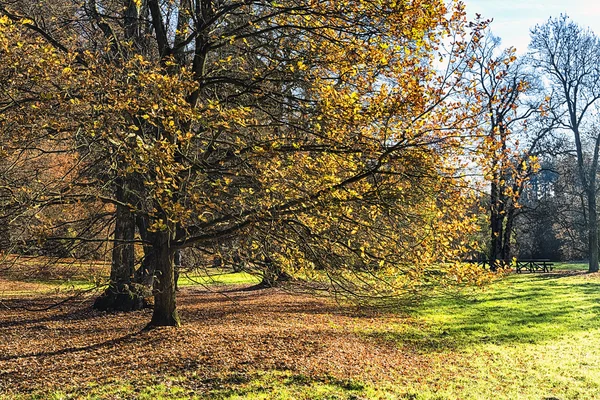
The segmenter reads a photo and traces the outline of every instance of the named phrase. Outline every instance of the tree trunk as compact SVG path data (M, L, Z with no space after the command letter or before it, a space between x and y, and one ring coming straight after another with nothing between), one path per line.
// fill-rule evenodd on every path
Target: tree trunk
M502 214L502 206L500 203L500 198L498 185L494 182L492 182L490 196L490 208L491 212L490 217L490 226L491 230L490 243L490 271L497 271L499 266L499 259L501 259L502 251L503 228L504 218Z
M506 265L510 264L512 253L511 239L515 216L514 207L510 206L505 218L504 235L502 242L502 247L501 258Z
M133 274L134 266L134 247L132 243L126 243L130 240L133 240L135 232L134 218L126 206L119 205L117 207L116 220L114 234L114 241L112 253L112 259L110 281L114 283L129 283Z
M282 269L280 265L272 261L271 257L266 257L264 261L264 267L262 279L261 286L271 287L275 287L284 282L287 282L293 279L292 276L287 273Z
M591 187L588 191L588 217L589 215L588 224L589 246L589 272L591 273L599 271L598 227L598 220L595 190L595 187Z
M135 218L127 206L122 204L117 205L112 254L111 270L109 287L105 291L94 303L93 307L99 310L106 311L110 310L121 311L130 311L142 309L146 306L143 294L132 283L132 278L134 274L134 246L133 242L135 233ZM117 182L116 195L118 202L127 204L127 188L124 182L120 178Z
M175 250L170 247L170 233L166 232L157 232L155 241L153 246L154 250L156 266L156 277L154 283L154 299L155 301L152 319L148 325L148 328L160 326L180 326L180 321L176 306L175 278L174 271L174 256Z
M149 244L144 244L143 246L144 256L140 266L135 273L135 282L151 290L153 286L155 271L155 265L156 265L154 253L154 246ZM136 219L136 224L141 240L147 243L153 241L153 233L148 231L148 220L147 216L138 216Z

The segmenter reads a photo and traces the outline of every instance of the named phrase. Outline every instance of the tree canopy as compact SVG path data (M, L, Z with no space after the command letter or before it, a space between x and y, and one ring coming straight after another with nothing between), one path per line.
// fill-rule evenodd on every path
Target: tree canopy
M153 325L177 325L174 277L174 253L188 247L227 259L242 258L250 269L279 271L308 280L328 283L328 290L358 298L413 296L427 289L479 282L484 274L456 262L469 247L469 235L475 230L470 183L460 176L464 150L472 135L474 109L465 106L458 94L472 89L464 77L470 54L479 37L479 24L469 33L462 4L447 7L442 1L216 1L90 1L34 10L28 3L1 2L4 51L17 59L30 52L53 60L49 69L41 57L29 67L14 65L24 82L12 81L18 96L3 90L3 98L32 98L15 101L19 117L6 115L2 135L9 123L28 128L31 139L19 144L23 154L61 155L61 173L29 160L29 164L53 174L38 192L30 192L32 185L23 183L26 199L20 203L12 193L8 205L26 204L27 216L38 219L43 239L85 245L105 242L110 228L113 245L110 290L121 293L130 289L135 280L134 249L137 242L144 247L144 271L156 277ZM38 93L27 88L42 73L46 82ZM11 118L36 118L31 126ZM60 208L64 213L54 216L51 209ZM440 56L447 64L440 69Z

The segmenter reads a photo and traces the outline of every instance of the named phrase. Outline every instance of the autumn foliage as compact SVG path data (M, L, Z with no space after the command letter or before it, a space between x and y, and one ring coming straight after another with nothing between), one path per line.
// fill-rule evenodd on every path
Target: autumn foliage
M74 15L88 15L60 31L46 30L24 9L2 6L1 44L4 68L11 68L14 76L4 79L0 133L12 147L1 177L8 187L3 205L12 214L19 204L23 214L21 225L27 225L26 217L39 219L47 240L59 239L81 244L113 242L111 287L120 292L131 287L135 274L134 257L141 247L155 281L154 325L177 325L174 280L174 252L192 248L230 262L242 260L247 269L267 272L272 269L352 299L417 299L426 292L481 282L487 278L479 270L457 262L471 246L469 236L476 228L470 207L474 199L467 180L460 178L471 136L474 114L459 98L472 87L463 79L479 27L468 33L462 4L447 6L441 1L287 1L279 2L170 1L161 7L158 2L102 2L102 14L93 0ZM14 178L11 156L28 168L39 168L41 184ZM60 207L65 214L55 215L51 207ZM60 168L45 164L60 160ZM151 29L140 22L149 19Z

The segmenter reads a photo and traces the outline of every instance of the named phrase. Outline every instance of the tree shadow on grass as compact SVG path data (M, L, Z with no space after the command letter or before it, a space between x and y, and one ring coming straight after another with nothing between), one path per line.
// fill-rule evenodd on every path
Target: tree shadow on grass
M424 310L425 319L433 321L426 324L426 328L422 330L407 326L404 332L383 330L365 334L377 340L389 341L423 351L440 351L460 349L484 343L504 344L509 343L542 343L558 339L570 333L600 328L600 304L600 284L595 282L579 282L573 283L562 280L563 273L553 279L541 274L530 283L541 286L514 287L502 290L498 295L487 293L485 297L442 302L428 305L429 309Z
M227 293L219 292L200 292L193 290L189 291L190 296L182 297L178 303L183 306L181 312L194 319L200 319L208 323L218 323L221 318L240 313L252 313L289 315L293 314L302 315L331 315L360 318L365 317L371 318L384 317L389 314L397 316L401 312L397 309L392 311L375 307L366 307L348 303L337 303L332 298L313 296L302 294L296 296L292 293L275 288L270 288L257 291L235 290Z
M40 315L39 317L22 319L12 319L8 321L2 321L1 324L2 328L29 325L37 325L46 322L65 321L79 321L88 320L94 318L95 316L92 311L87 308L83 308L75 311L71 310L60 314L44 315Z
M535 279L538 280L554 280L564 278L568 278L570 277L586 275L588 271L560 271L562 272L539 273L534 273ZM522 275L525 276L525 274Z
M39 312L38 316L27 318L11 318L8 320L0 320L1 327L3 328L28 325L34 325L49 322L67 322L84 321L96 318L104 313L94 310L91 306L91 302L86 301L84 306L78 306L76 307L72 304L67 304L63 307L57 309L61 312L56 314L56 309L52 310L29 311L21 306L11 307L11 311L15 312L21 310L25 310L30 314ZM63 312L63 309L68 310Z

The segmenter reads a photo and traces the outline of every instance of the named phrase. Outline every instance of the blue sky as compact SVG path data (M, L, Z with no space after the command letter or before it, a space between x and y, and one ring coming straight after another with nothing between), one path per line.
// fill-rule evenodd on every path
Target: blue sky
M536 24L544 23L551 16L557 16L561 13L565 13L581 26L591 28L595 33L600 35L600 0L581 0L463 0L466 5L469 16L479 13L486 18L494 18L491 27L493 33L501 38L503 47L513 46L517 48L518 53L526 52L529 41L529 30Z

